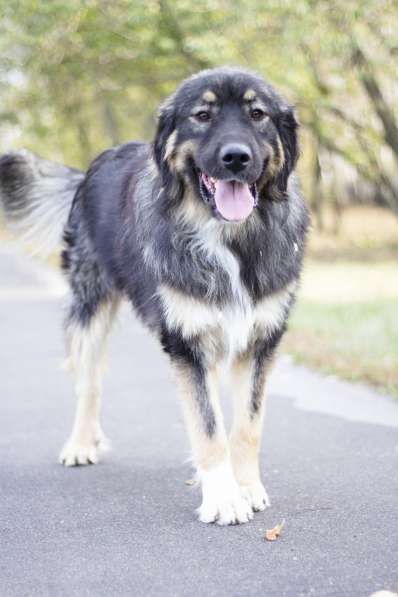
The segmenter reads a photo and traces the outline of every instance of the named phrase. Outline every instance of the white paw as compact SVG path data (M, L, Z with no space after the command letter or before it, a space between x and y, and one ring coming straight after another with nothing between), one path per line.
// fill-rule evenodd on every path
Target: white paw
M226 525L243 523L247 522L253 518L253 514L252 509L248 501L242 496L241 491L233 475L229 461L224 463L206 471L200 471L200 475L202 486L203 499L202 504L198 510L198 515L200 522L209 523L215 522L220 525Z
M211 500L204 500L198 511L198 517L201 522L207 523L211 523L215 522L220 525L240 524L247 522L253 518L253 514L252 509L246 499L243 498L239 495L234 495L218 500L209 501Z
M95 434L87 434L82 437L75 437L73 434L67 442L62 450L58 461L66 467L81 465L96 464L99 462L101 454L109 449L109 444L102 432L98 432Z
M240 485L242 495L247 501L250 505L253 511L262 511L266 509L264 508L270 507L270 501L266 491L261 481L256 481L248 485Z

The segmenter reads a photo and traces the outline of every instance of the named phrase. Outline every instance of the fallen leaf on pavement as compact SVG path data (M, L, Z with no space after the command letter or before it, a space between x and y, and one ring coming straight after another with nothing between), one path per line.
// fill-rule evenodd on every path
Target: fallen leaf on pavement
M266 530L265 536L264 538L268 541L275 541L281 534L282 529L285 523L284 519L280 524L276 525L274 528Z

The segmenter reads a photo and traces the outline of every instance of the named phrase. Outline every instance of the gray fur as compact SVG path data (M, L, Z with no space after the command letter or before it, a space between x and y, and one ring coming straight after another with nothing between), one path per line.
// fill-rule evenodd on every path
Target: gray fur
M4 155L0 160L0 205L4 211L6 219L12 228L23 242L31 246L32 251L46 255L50 254L61 241L64 227L66 223L77 188L84 177L84 173L38 157L26 149Z

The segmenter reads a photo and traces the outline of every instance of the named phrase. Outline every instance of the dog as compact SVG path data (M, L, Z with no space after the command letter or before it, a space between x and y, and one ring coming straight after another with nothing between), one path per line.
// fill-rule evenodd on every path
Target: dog
M264 406L265 382L295 298L302 266L309 216L294 172L298 156L298 125L293 108L258 74L241 69L225 67L203 71L185 80L160 108L154 143L132 142L107 150L94 160L86 173L44 160L26 150L3 155L0 161L1 202L8 221L14 222L26 238L50 252L63 237L62 267L71 287L71 303L65 323L70 363L76 377L77 408L72 432L59 457L64 466L96 464L106 441L100 425L101 373L106 339L123 296L131 302L139 318L156 335L169 358L175 374L202 493L198 515L200 522L226 525L246 522L270 503L261 479L258 462ZM229 438L225 430L218 399L218 381L228 364L234 401L234 418Z

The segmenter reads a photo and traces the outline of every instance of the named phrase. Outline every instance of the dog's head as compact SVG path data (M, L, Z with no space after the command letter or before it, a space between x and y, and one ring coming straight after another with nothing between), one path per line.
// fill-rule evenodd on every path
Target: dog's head
M154 145L154 157L171 201L181 199L187 187L193 190L193 194L197 201L205 202L214 216L227 221L242 221L248 217L257 203L272 199L281 199L285 197L288 179L295 166L298 155L297 130L298 125L292 108L260 76L240 69L222 68L202 72L185 81L161 108Z

